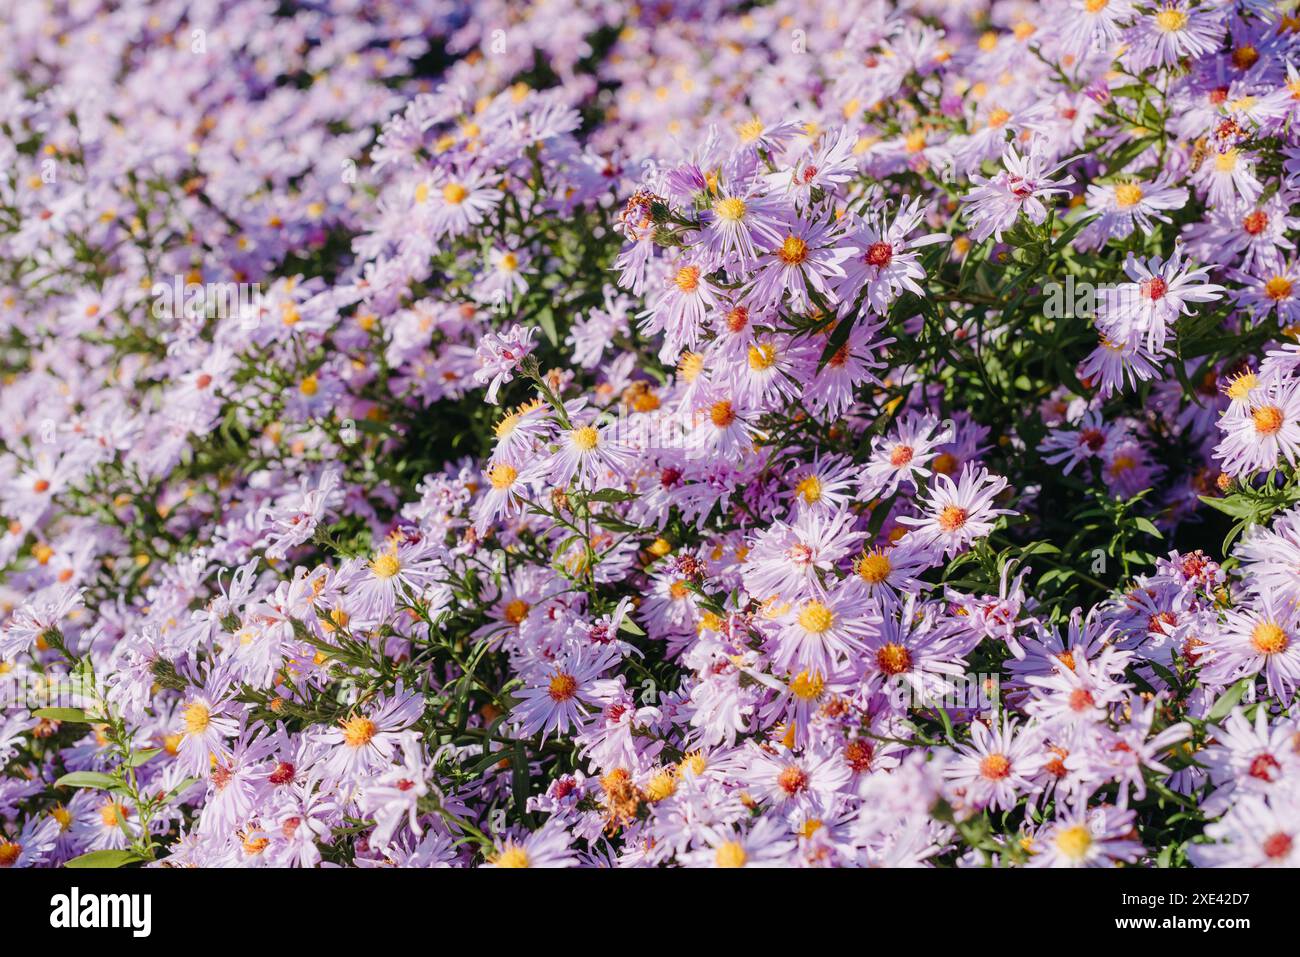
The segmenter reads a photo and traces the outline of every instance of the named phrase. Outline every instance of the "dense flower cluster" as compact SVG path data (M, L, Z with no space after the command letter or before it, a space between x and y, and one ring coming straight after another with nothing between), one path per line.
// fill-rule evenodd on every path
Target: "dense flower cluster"
M0 358L0 602L0 750L0 867L68 863L228 866L1289 866L1300 861L1300 274L1293 235L1300 221L1300 16L1272 0L945 0L737 3L163 0L146 4L20 4L0 49Z

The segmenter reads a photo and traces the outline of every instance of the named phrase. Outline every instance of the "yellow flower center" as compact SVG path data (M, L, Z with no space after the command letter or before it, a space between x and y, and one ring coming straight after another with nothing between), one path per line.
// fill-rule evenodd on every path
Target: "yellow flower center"
M1234 378L1226 390L1226 395L1235 402L1246 398L1258 385L1258 380L1254 373L1246 372Z
M100 808L100 814L101 821L105 827L115 827L120 825L125 819L124 810L121 805L116 802L111 801Z
M800 672L790 683L791 694L802 700L815 700L822 694L824 687L824 680L820 674L810 675L806 670Z
M1121 209L1127 209L1138 203L1143 197L1143 190L1137 183L1123 183L1116 186L1114 194L1116 206Z
M729 841L720 845L716 850L715 863L718 868L738 868L746 866L747 855L742 845L735 841Z
M5 840L0 840L0 867L7 868L12 867L17 861L22 851L22 845Z
M688 382L694 382L704 369L704 357L701 353L687 352L682 355L677 370L684 380Z
M1269 279L1265 284L1265 291L1269 298L1275 301L1279 301L1290 297L1293 290L1293 283L1285 276L1278 275Z
M199 702L194 702L185 708L182 713L186 734L200 734L208 728L210 721L210 712L207 706Z
M719 428L725 428L732 424L736 417L732 406L729 401L723 400L713 404L710 410L710 418L713 424Z
M1111 475L1116 477L1136 467L1137 461L1133 456L1122 453L1115 456L1109 464L1108 470Z
M463 185L453 182L445 185L442 190L442 196L445 202L451 205L459 205L468 197L468 191Z
M499 463L488 472L489 481L495 490L504 490L513 485L517 477L517 470L511 465L504 463Z
M1231 149L1217 155L1215 161L1215 167L1218 172L1230 172L1236 168L1238 157L1238 153L1236 149Z
M700 271L698 267L694 266L685 266L678 271L675 277L674 282L681 291L685 293L692 293L698 288L699 284Z
M798 622L806 631L819 634L825 632L831 628L834 622L834 612L824 604L813 599L807 603L798 615Z
M822 496L822 483L816 475L810 475L799 481L795 488L796 494L801 497L807 504L811 505L821 500Z
M879 584L887 580L892 570L891 562L887 555L881 550L873 550L864 554L857 563L857 573L862 579L870 584Z
M737 134L744 143L752 142L761 136L764 128L761 120L755 118L737 127Z
M401 563L393 552L384 552L374 557L369 564L374 575L382 579L387 579L396 575L401 569Z
M515 430L521 417L520 413L513 412L506 415L495 425L494 430L495 435L499 438L509 435Z
M1109 0L1086 0L1085 5L1086 11L1090 13L1096 13L1106 8L1109 4Z
M319 389L318 378L314 375L309 375L300 382L299 389L302 394L309 397L316 395Z
M665 799L675 793L678 784L676 776L669 770L661 770L651 777L645 788L645 794L648 801L654 803Z
M263 837L249 837L241 843L246 854L253 856L257 855L263 852L270 843L269 838Z
M769 368L776 362L776 347L771 342L750 346L748 353L748 365L755 370L764 370Z
M528 613L530 608L529 604L521 599L516 598L508 602L504 609L503 616L505 620L515 625L519 624L524 620Z
M530 862L526 851L522 847L511 845L498 856L494 862L497 868L530 868Z
M1252 631L1251 644L1260 653L1266 655L1273 655L1285 651L1289 645L1289 638L1281 627L1273 622L1259 622Z
M678 765L680 773L690 773L697 776L705 771L707 767L707 760L699 750L686 755Z
M1181 10L1171 8L1167 8L1158 12L1155 17L1156 24L1163 32L1175 32L1183 29L1187 23L1189 18L1187 13Z
M1055 837L1054 842L1057 849L1063 856L1072 861L1078 861L1083 859L1093 842L1092 835L1086 827L1081 824L1062 829Z
M712 208L714 212L720 220L732 222L738 221L745 215L746 207L744 201L738 198L725 198L717 201Z
M586 453L595 449L599 441L599 433L595 427L588 425L574 430L570 433L573 446L580 452Z

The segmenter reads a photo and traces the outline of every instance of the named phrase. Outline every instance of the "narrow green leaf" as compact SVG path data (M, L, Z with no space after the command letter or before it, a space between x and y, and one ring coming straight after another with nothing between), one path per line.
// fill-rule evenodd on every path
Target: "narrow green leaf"
M126 765L130 767L137 767L144 764L162 752L162 748L154 748L134 752Z
M1241 699L1247 690L1253 683L1254 678L1244 678L1226 690L1217 700L1207 715L1205 720L1212 723L1221 720L1228 715Z
M1147 518L1142 516L1134 516L1134 522L1137 528L1148 534L1158 538L1163 538L1163 535L1154 523Z
M55 782L56 786L63 787L89 788L96 789L114 789L121 786L119 779L100 772L72 772L61 777Z
M134 851L106 849L89 852L69 860L64 866L68 868L83 868L112 869L119 868L127 864L143 860Z
M73 723L91 723L92 719L86 715L82 709L74 708L51 707L39 709L31 713L34 717L49 720Z

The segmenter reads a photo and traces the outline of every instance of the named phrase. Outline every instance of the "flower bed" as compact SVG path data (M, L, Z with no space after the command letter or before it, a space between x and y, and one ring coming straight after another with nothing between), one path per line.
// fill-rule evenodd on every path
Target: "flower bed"
M0 394L0 689L0 865L399 866L1286 866L1300 862L1300 481L1300 276L1296 267L1300 22L1293 4L1250 0L626 4L610 3L160 3L15 13L0 51L0 319L5 377Z

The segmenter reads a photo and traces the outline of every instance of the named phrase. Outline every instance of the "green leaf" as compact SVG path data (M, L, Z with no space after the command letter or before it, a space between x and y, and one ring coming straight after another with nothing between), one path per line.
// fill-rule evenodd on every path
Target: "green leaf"
M538 324L548 339L552 346L557 346L559 341L553 310L549 305L541 309L535 317Z
M642 532L642 527L622 520L607 514L602 514L595 516L596 525L611 531L633 534L638 534Z
M69 860L64 866L68 868L93 868L110 869L119 868L127 864L143 860L139 855L132 851L122 850L105 849L90 852Z
M1228 715L1241 699L1254 680L1253 678L1244 678L1229 688L1218 698L1206 717L1206 721L1212 723L1221 720Z
M72 772L61 777L55 782L56 786L63 787L89 788L96 789L115 789L121 787L121 782L116 778L107 774L96 772Z
M162 748L154 748L134 752L127 764L128 767L138 767L144 764L162 752Z
M82 709L74 708L51 707L39 709L31 713L34 717L49 720L74 723L91 723L92 719L86 715Z
M841 320L829 336L818 363L818 369L824 368L848 340L854 324L854 317L851 312Z
M511 754L512 772L512 793L517 813L527 822L532 817L526 810L528 798L530 794L530 784L529 765L527 753L521 743L517 743Z
M1258 510L1256 503L1239 495L1233 495L1228 497L1206 496L1198 496L1202 502L1232 517L1251 520Z
M587 497L587 501L592 502L612 503L629 501L633 500L637 497L635 493L623 490L612 488L604 488L591 493Z
M1138 529L1148 534L1158 538L1163 538L1163 535L1154 523L1144 516L1134 516L1134 523Z

